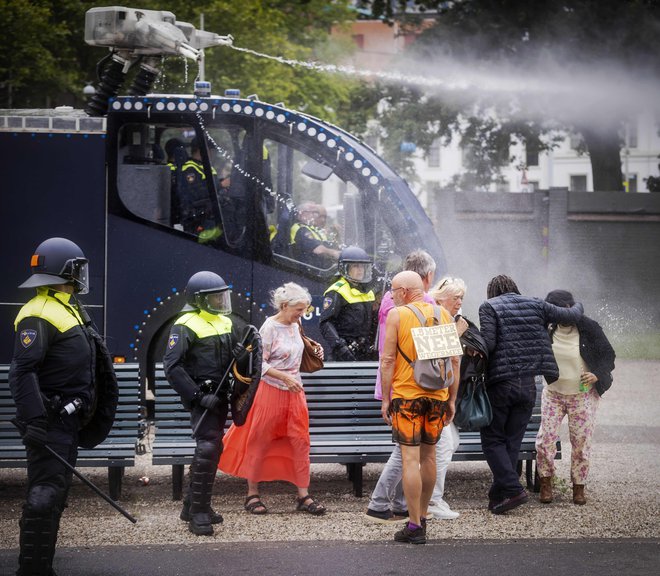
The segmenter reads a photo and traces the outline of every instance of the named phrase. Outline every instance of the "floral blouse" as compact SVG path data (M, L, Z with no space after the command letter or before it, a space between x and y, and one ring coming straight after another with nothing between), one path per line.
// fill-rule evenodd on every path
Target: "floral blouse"
M262 338L263 353L262 366L262 380L268 384L283 390L288 390L287 386L279 379L266 375L267 370L271 367L291 374L302 384L299 370L304 347L298 324L282 324L269 316L259 330Z

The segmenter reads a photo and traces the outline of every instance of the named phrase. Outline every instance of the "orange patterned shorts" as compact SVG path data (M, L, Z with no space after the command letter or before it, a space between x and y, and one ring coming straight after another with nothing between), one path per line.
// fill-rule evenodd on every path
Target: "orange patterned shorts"
M391 399L390 414L392 422L392 440L403 445L416 446L423 444L436 444L440 437L444 425L443 420L447 405L447 401L442 401L427 397L422 397L409 400L398 398Z

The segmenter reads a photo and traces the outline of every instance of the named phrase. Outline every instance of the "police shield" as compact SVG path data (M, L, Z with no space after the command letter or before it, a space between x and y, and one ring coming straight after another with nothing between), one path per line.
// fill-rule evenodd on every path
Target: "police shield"
M242 342L249 353L249 357L238 366L235 364L233 370L233 385L230 400L232 420L238 427L245 423L253 402L260 382L262 358L262 346L261 337L257 329L250 325L246 327L246 332Z
M93 329L87 328L88 333L94 343L96 351L95 396L93 405L87 414L80 431L78 443L80 447L87 449L93 448L104 441L108 435L114 422L118 401L118 384L110 354L101 336Z

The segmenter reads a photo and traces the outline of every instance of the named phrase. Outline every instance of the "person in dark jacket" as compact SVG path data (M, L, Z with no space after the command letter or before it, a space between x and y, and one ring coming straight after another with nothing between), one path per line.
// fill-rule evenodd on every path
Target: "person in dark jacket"
M80 248L70 240L63 238L51 238L39 244L31 260L32 275L20 288L36 288L36 295L22 307L15 321L16 339L9 375L9 386L16 405L16 420L26 448L28 485L26 499L19 524L20 528L19 576L51 575L59 526L72 478L72 472L54 456L50 449L72 466L77 464L79 433L84 415L89 414L95 398L94 392L96 351L91 335L86 326L86 314L74 295L88 293L88 262Z
M483 451L494 478L489 493L489 510L495 514L502 514L528 501L528 494L520 483L517 467L520 446L536 400L535 376L542 375L551 383L560 376L546 328L550 322L574 324L582 317L582 305L577 303L570 308L561 308L537 298L522 296L513 280L507 276L502 275L492 278L487 289L487 299L479 308L481 334L488 346L489 356L487 389L493 415L491 424L480 430Z
M538 471L541 487L539 499L541 503L549 503L553 501L552 485L554 473L554 461L559 428L563 419L567 415L571 446L571 478L573 485L573 501L577 506L586 504L584 489L589 469L589 460L596 413L600 398L611 385L614 366L615 352L598 323L585 315L575 325L551 324L549 329L554 355L559 367L559 378L545 387L542 394L542 418L536 441ZM570 307L575 303L572 294L564 290L554 290L547 295L546 301L557 306Z
M229 381L224 382L222 390L215 394L222 379L235 357L238 369L234 374L237 379L247 373L246 366L249 361L249 353L233 334L232 320L228 317L231 312L230 288L220 276L210 271L199 271L190 278L185 289L187 306L171 327L164 359L164 369L167 380L179 394L185 408L191 410L191 426L195 431L196 447L191 466L189 489L185 497L180 519L189 522L189 530L196 535L213 535L213 525L223 522L223 518L211 508L212 491L218 462L223 448L222 440L229 407Z

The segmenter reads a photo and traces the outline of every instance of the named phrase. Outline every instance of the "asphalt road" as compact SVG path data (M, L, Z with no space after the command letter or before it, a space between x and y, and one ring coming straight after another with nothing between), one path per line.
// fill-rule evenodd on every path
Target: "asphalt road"
M613 539L609 540L521 540L512 542L475 540L455 541L433 541L424 546L390 543L376 543L364 544L332 541L316 542L260 542L201 544L193 546L150 546L75 548L57 549L54 566L59 576L209 576L213 575L304 576L403 576L431 574L458 576L492 576L499 573L508 576L648 576L660 573L660 540ZM17 550L0 550L0 576L14 575Z

